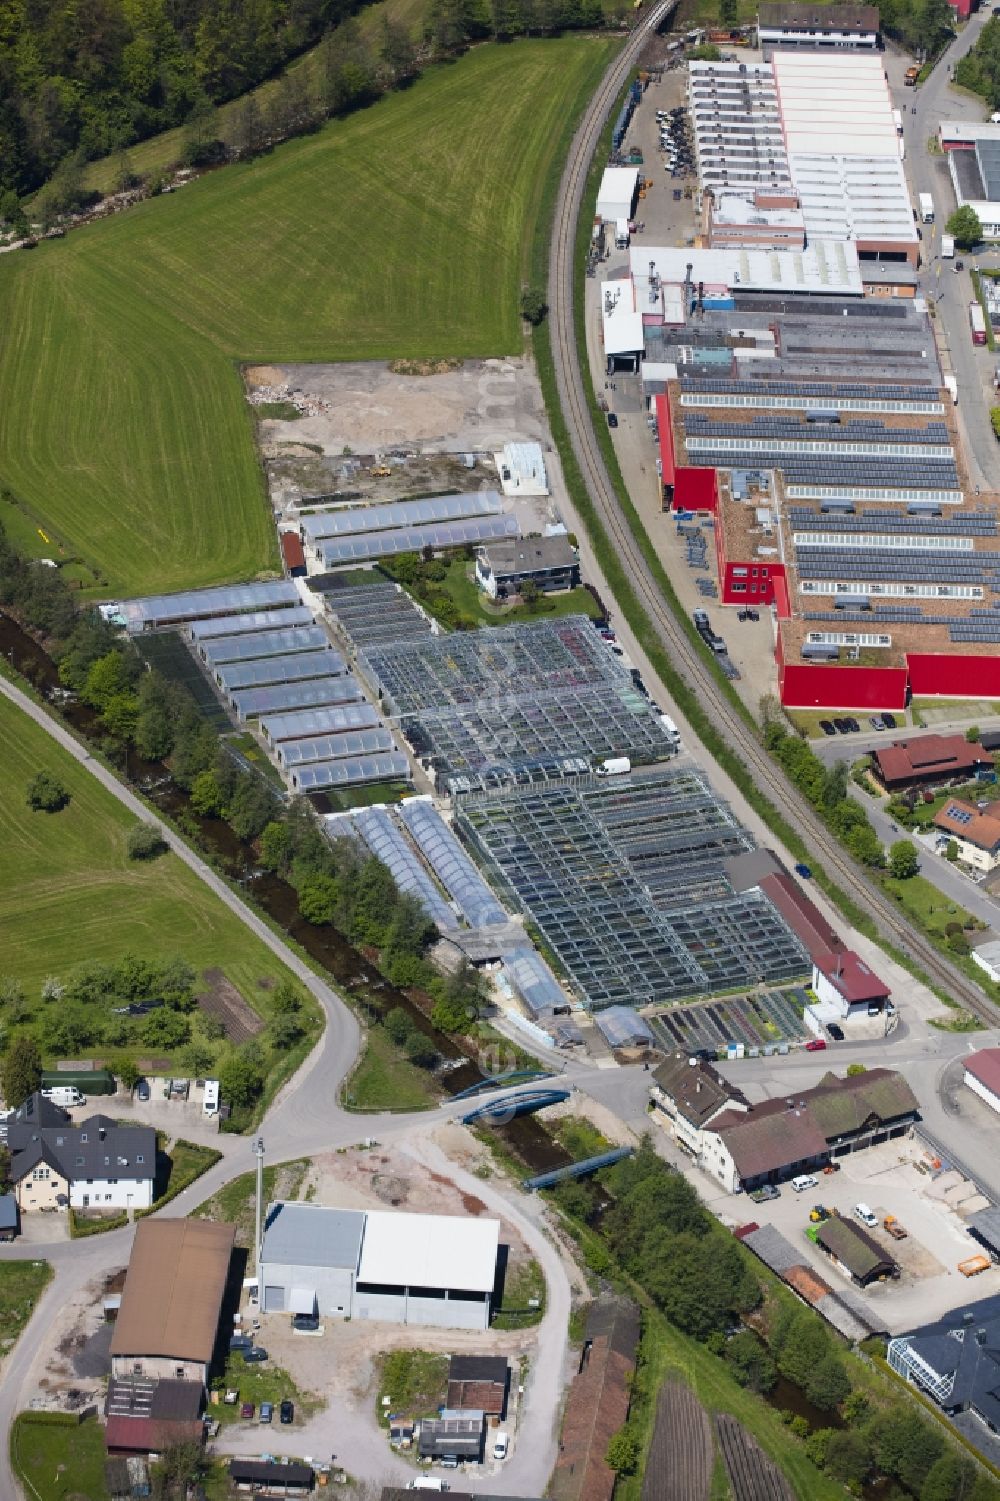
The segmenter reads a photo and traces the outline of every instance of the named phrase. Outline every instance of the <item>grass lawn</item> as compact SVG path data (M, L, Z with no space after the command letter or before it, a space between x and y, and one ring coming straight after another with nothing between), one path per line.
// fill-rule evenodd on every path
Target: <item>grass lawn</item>
M497 1330L515 1330L530 1327L540 1322L545 1312L545 1280L539 1263L532 1258L507 1269L505 1277L501 1307L494 1316L491 1327ZM538 1307L528 1306L535 1301Z
M709 1412L730 1412L753 1436L784 1473L800 1501L843 1501L844 1488L819 1470L807 1459L802 1441L794 1436L764 1399L740 1387L730 1374L725 1363L696 1341L675 1330L656 1311L646 1310L641 1359L633 1389L630 1427L634 1427L645 1457L652 1437L657 1393L664 1380L678 1378L690 1387ZM639 1501L642 1485L643 1464L634 1477L620 1477L616 1486L616 1501ZM713 1497L725 1497L728 1493L721 1481L717 1489L713 1482Z
M382 1360L375 1398L377 1419L382 1427L388 1426L388 1415L399 1413L414 1417L434 1417L446 1399L449 1356L420 1350L400 1350L389 1353ZM383 1406L382 1397L392 1398L389 1406Z
M347 1108L362 1112L384 1109L417 1110L428 1108L438 1103L442 1092L431 1074L407 1060L379 1025L372 1025L368 1030L364 1049L357 1067L346 1082L343 1091L343 1102Z
M16 1341L31 1315L38 1300L52 1275L52 1269L48 1261L0 1261L0 1355L7 1353Z
M254 1232L256 1172L250 1171L232 1180L192 1212L193 1216L218 1222L231 1223L236 1226L236 1245L251 1247ZM298 1198L307 1172L311 1164L307 1157L265 1167L263 1188L265 1204L278 1199L293 1201Z
M493 604L477 586L474 577L474 565L463 558L451 559L443 587L463 613L473 617L482 625L510 624L544 618L559 618L573 614L583 614L592 619L597 618L600 612L593 595L583 586L562 593L541 596L534 606L501 604ZM433 613L433 603L427 605Z
M173 589L253 576L277 566L277 547L237 363L520 354L523 338L518 302L537 206L568 118L589 96L618 42L579 36L478 47L460 62L435 68L412 87L258 160L209 174L179 191L20 254L0 257L0 387L0 439L6 485L86 562L99 562L104 593Z
M159 1207L165 1198L174 1198L218 1161L222 1154L216 1149L177 1138L168 1148L162 1148L158 1139L156 1159L156 1176L154 1184L154 1208Z
M231 1353L227 1358L223 1376L211 1383L213 1390L220 1388L239 1390L239 1402L232 1404L210 1402L209 1413L223 1424L240 1422L240 1402L253 1402L258 1413L261 1402L271 1402L274 1408L273 1423L276 1428L279 1424L278 1406L282 1400L291 1399L295 1405L294 1421L301 1421L312 1414L320 1404L319 1398L298 1388L289 1373L282 1368L267 1362L247 1364L239 1353Z
M15 1419L10 1438L11 1455L15 1470L25 1485L25 1492L36 1501L107 1501L108 1493L104 1478L106 1454L101 1427L93 1417L82 1422L56 1423L39 1421L39 1417L55 1415L22 1413Z
M0 930L3 934L2 972L16 977L33 1000L46 976L64 974L84 960L115 961L128 951L159 961L179 953L198 971L218 965L258 1011L267 1012L269 991L257 987L260 978L291 978L274 957L172 853L150 862L129 862L125 852L126 832L135 819L86 770L58 747L47 734L7 700L0 697ZM57 814L32 813L25 800L26 784L40 768L54 773L72 795L69 805Z

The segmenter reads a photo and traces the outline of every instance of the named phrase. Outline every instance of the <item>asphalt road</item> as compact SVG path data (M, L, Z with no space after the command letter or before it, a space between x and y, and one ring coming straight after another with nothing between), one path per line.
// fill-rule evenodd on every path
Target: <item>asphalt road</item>
M956 205L946 162L927 151L927 142L936 135L941 119L985 119L988 110L981 99L950 89L951 68L972 48L993 12L986 6L969 20L924 84L915 90L903 87L902 74L907 62L898 54L887 55L887 67L896 104L903 110L907 173L916 205L918 193L930 192L935 204L935 224L923 227L924 264L921 275L921 288L933 297L960 391L958 419L966 437L965 448L971 483L993 491L1000 483L1000 457L989 419L988 404L984 396L984 381L989 381L995 356L972 344L967 312L973 292L968 272L954 274L952 262L939 259L941 229Z

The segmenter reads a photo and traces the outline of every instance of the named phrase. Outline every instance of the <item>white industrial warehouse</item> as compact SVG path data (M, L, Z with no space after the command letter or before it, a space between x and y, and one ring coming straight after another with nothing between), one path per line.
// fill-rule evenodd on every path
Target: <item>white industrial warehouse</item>
M268 1206L259 1262L263 1312L301 1313L450 1328L481 1329L488 1328L496 1276L500 1221L493 1219L340 1209L281 1201Z

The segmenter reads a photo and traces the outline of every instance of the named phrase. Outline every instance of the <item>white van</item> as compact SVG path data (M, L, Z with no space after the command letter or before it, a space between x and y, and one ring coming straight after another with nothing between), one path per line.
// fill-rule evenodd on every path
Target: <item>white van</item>
M794 1178L791 1182L791 1186L794 1192L800 1193L808 1189L816 1188L818 1185L818 1181L813 1175L801 1175Z
M41 1090L42 1097L63 1108L70 1108L82 1105L86 1102L86 1097L75 1087L62 1086Z
M509 1446L509 1435L504 1431L498 1431L495 1437L493 1448L493 1458L496 1460L501 1460L506 1458Z
M878 1222L876 1217L871 1209L867 1204L860 1202L854 1206L853 1213L866 1227L871 1229L877 1228Z

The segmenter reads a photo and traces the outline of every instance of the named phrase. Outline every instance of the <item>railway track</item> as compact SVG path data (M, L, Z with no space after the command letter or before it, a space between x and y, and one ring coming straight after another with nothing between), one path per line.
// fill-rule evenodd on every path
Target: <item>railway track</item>
M623 512L594 433L575 336L576 231L588 172L605 121L645 43L673 8L677 0L661 0L638 26L604 76L573 139L558 193L549 263L549 320L558 395L576 460L603 525L632 578L633 587L674 664L717 730L741 757L761 791L777 806L785 809L830 876L871 914L881 934L922 968L934 983L990 1027L1000 1022L1000 1014L975 985L902 917L889 898L856 866L810 806L770 758L752 729L730 703L678 620L635 539Z

